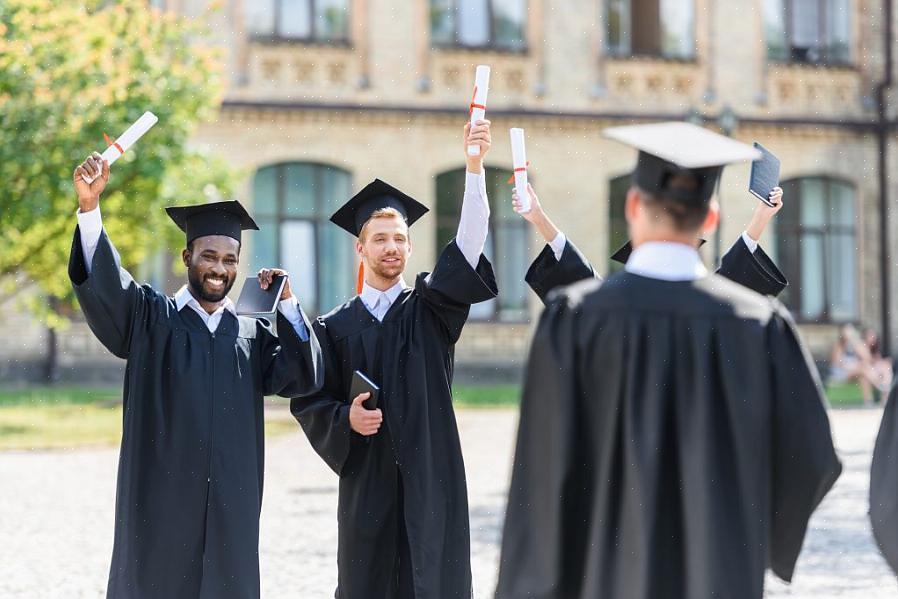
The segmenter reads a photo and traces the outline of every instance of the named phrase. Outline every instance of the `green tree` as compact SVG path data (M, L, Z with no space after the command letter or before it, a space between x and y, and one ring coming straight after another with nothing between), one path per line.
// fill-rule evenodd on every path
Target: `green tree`
M189 149L187 142L198 123L214 118L221 101L221 63L215 49L205 42L204 30L191 21L150 8L145 0L71 2L67 0L5 0L0 3L0 179L4 187L0 210L0 305L23 302L53 330L65 324L75 305L66 270L77 206L71 180L73 170L92 150L104 150L103 132L115 138L147 109L159 116L159 123L115 164L101 204L105 225L120 252L125 266L133 269L152 251L171 245L176 229L168 223L162 206L178 203L195 203L209 196L228 197L232 192L232 178L220 161ZM37 288L38 294L21 292Z

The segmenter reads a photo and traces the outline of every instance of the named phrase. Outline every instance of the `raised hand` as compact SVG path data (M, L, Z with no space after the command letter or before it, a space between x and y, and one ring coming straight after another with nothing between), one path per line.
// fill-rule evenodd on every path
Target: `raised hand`
M463 149L467 164L468 172L479 174L482 170L484 157L491 147L490 121L486 120L480 120L472 127L469 121L464 125L464 138ZM470 156L467 152L467 147L471 145L479 146L481 152L476 156Z
M73 175L73 180L78 199L81 212L89 212L98 206L100 196L108 183L110 171L108 162L104 160L98 152L93 152L85 161L75 168ZM93 178L92 183L87 183L84 177Z
M756 241L759 240L770 220L782 209L783 203L783 190L779 187L775 187L770 194L769 199L775 206L770 206L763 202L758 202L751 220L746 230L749 236Z
M283 276L287 279L279 300L280 301L288 299L292 296L292 292L288 273L285 270L277 268L261 268L257 274L258 279L262 289L265 290L272 284L273 280L276 276Z

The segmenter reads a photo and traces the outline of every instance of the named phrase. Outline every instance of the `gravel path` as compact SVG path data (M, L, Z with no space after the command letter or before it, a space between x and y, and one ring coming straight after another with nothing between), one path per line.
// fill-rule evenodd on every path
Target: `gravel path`
M0 453L0 598L94 599L103 596L111 550L117 450L107 448L70 451ZM336 577L336 477L325 467L299 432L269 439L261 544L262 596L267 599L292 598L332 598ZM898 597L898 585L873 545L866 513L870 454L880 415L878 410L834 411L832 418L837 442L846 470L815 516L792 586L770 579L767 596L818 599L831 597L888 598ZM460 410L459 421L469 480L475 598L490 598L495 582L502 514L516 426L516 412L506 410Z

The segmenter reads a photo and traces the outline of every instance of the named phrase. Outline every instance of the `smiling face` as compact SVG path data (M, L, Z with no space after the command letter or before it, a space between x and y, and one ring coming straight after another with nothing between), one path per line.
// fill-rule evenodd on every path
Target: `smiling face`
M357 244L357 252L364 261L366 270L375 276L386 281L396 280L404 271L407 259L411 252L411 244L408 235L409 231L406 222L398 212L385 210L383 215L374 215L363 227Z
M220 303L228 294L236 279L240 245L236 239L221 235L210 235L196 238L182 254L184 263L188 270L188 282L193 295L199 300L210 303Z

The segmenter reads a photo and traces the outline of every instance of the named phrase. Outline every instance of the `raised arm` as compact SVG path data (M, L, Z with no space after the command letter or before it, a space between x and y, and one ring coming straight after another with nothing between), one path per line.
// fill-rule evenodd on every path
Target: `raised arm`
M73 172L73 180L79 203L78 220L79 224L75 232L68 270L75 293L90 328L108 350L122 359L129 356L132 337L137 327L148 323L153 302L159 296L148 287L140 287L121 265L119 256L103 228L99 205L99 199L109 179L109 166L98 153L94 153ZM96 177L89 185L83 176Z
M287 398L310 394L319 391L323 384L323 368L321 348L308 320L292 291L288 274L285 270L264 268L257 273L262 289L267 289L275 276L283 276L287 278L278 304L278 336L274 337L270 329L263 321L259 321L265 341L262 352L263 364L263 385L265 395L277 394Z
M514 210L533 225L546 242L546 246L533 262L525 275L525 280L544 303L552 290L589 278L600 278L584 255L566 237L554 224L544 210L534 189L528 184L531 208L528 212L521 213L521 206L516 189L512 192Z
M788 284L786 277L759 245L760 238L770 221L783 206L783 191L778 187L771 192L770 199L775 206L771 206L759 201L747 228L727 253L723 257L717 273L761 294L776 296L780 294Z

